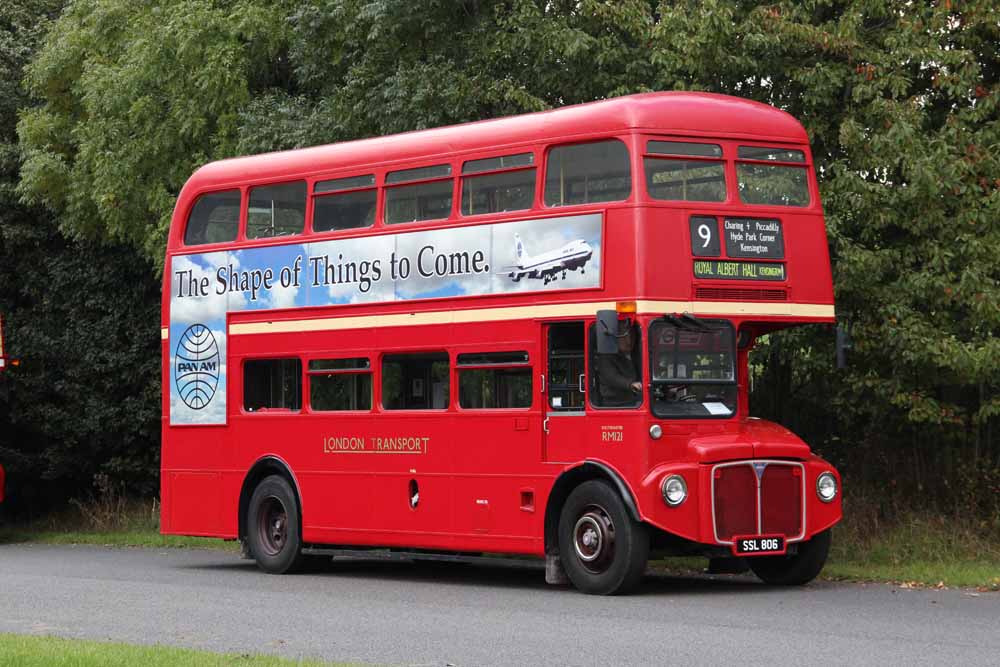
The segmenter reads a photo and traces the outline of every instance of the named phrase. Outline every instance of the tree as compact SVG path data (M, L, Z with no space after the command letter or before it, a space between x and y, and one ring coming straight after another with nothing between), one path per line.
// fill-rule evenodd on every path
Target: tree
M304 2L161 0L134 6L103 0L78 0L62 15L27 75L39 105L22 116L18 131L26 157L20 186L26 200L55 210L62 228L75 237L115 239L132 245L159 263L173 199L188 174L207 159L395 132L540 109L646 90L693 89L740 95L784 108L805 123L816 158L831 240L839 312L852 318L855 347L850 370L833 370L832 333L821 328L775 335L762 347L755 405L772 415L783 405L797 406L791 422L858 479L865 470L881 481L892 470L906 470L906 479L923 486L960 479L960 464L981 472L966 488L970 496L1000 498L989 490L1000 476L998 303L1000 140L997 107L1000 72L1000 10L994 2L859 0L655 2L651 0L426 0L308 0Z
M0 311L4 316L7 347L23 360L22 366L5 372L0 400L0 461L7 469L8 503L25 510L42 509L88 489L95 474L106 473L136 493L152 493L156 490L158 409L158 285L151 265L130 249L64 239L49 211L20 203L15 190L20 166L15 127L18 110L29 104L27 93L20 85L24 68L58 12L61 2L37 0L21 4L0 6Z
M59 211L61 228L73 238L108 239L137 247L153 262L160 263L174 197L194 168L213 158L233 155L239 110L247 104L253 90L281 77L281 48L287 28L278 3L194 0L123 3L112 0L87 0L70 4L53 26L45 45L26 72L29 88L44 104L24 112L18 129L25 155L21 188L25 201Z

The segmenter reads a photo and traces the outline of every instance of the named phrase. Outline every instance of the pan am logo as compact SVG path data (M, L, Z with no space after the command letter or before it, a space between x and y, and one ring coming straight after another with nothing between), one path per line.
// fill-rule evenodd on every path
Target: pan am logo
M205 408L212 401L218 385L220 356L216 340L209 328L201 324L193 324L181 336L175 352L175 381L178 393L182 401L191 409L198 410Z

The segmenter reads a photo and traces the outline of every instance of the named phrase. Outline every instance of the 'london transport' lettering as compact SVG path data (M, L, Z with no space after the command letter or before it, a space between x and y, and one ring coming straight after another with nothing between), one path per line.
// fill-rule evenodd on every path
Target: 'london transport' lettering
M430 438L421 436L373 437L339 436L325 436L323 440L323 452L327 454L336 453L378 453L401 454L423 454L427 452L428 445Z

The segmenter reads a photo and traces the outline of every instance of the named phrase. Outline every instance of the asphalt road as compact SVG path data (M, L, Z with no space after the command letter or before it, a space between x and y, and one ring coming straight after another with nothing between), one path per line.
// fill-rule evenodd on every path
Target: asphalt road
M907 590L889 586L816 583L797 589L770 588L748 577L646 577L638 595L603 599L545 585L542 569L495 565L464 565L354 561L335 563L316 575L269 576L229 552L0 545L0 631L152 644L159 643L224 652L255 652L366 663L409 665L508 665L823 664L930 664L997 665L1000 661L1000 594L953 590Z

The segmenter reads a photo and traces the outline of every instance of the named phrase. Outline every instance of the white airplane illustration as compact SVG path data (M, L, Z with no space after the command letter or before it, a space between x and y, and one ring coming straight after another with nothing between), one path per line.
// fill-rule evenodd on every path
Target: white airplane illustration
M527 254L524 244L519 234L514 233L516 264L505 267L499 272L506 273L515 283L524 277L544 280L545 285L559 278L565 279L567 272L579 269L581 274L585 273L585 266L593 256L593 248L583 239L576 239L555 250L548 251L534 256Z

